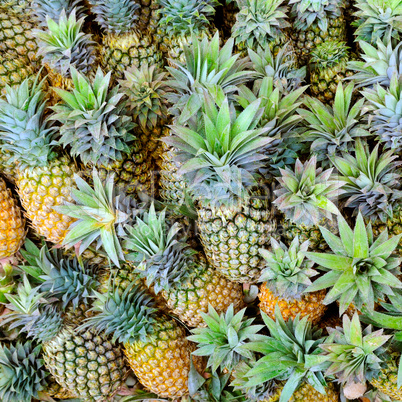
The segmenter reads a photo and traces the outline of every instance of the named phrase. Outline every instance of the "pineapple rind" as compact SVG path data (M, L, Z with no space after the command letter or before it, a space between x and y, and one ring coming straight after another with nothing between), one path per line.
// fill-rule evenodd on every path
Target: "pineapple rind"
M380 371L380 373L378 377L369 381L372 385L383 393L397 400L402 400L402 389L397 387L398 367L397 360L398 362L398 356L392 355L391 358L387 362L386 368Z

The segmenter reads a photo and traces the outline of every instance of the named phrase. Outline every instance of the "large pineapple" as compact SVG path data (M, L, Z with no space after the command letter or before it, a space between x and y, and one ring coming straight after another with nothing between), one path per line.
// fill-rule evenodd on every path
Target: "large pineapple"
M165 300L168 308L173 314L177 315L182 322L192 327L202 324L202 313L206 312L209 304L220 312L225 312L230 304L234 305L236 312L243 305L243 295L241 286L227 280L207 264L203 256L190 248L180 237L181 226L176 223L169 229L164 210L157 216L153 203L148 211L141 218L137 217L135 226L126 228L128 235L124 244L127 249L136 253L136 260L140 263L136 270L146 281L147 286L153 286L153 290L156 294L160 293Z
M137 26L138 15L137 12L140 6L133 0L90 0L91 8L91 12L96 15L96 20L101 27L104 33L101 51L101 65L106 72L112 71L115 78L122 79L124 71L129 67L134 66L138 68L145 62L151 65L163 66L163 61L162 54L159 49L159 43L155 42L155 38L146 31L140 31Z
M343 183L336 179L331 169L324 170L316 167L317 163L317 157L313 156L303 164L298 158L293 171L289 168L280 169L281 177L276 177L280 184L279 188L275 192L276 198L273 202L276 206L284 215L281 224L282 228L281 233L284 239L291 242L297 234L301 242L310 241L310 245L313 250L318 249L325 249L326 245L319 230L318 225L324 225L336 232L336 226L333 221L333 215L338 215L339 211L335 203Z
M46 106L45 94L42 90L43 82L38 83L37 79L33 83L27 80L14 89L7 87L6 100L0 100L0 136L2 150L11 154L10 163L17 162L16 182L21 202L34 229L38 234L43 236L49 241L59 244L63 239L67 230L73 219L55 212L54 207L68 201L72 201L70 194L73 184L73 175L76 169L68 157L57 155L54 145L54 138L57 133L56 128L50 126L49 120L44 118L44 113Z
M366 119L367 108L364 107L364 99L353 102L354 92L354 85L350 83L344 87L341 82L336 86L335 98L332 106L326 105L322 100L310 97L305 97L304 102L305 108L297 110L303 118L304 128L300 139L310 143L310 153L316 156L322 167L327 167L331 165L331 159L335 156L339 156L344 152L349 152L353 146L356 139L370 136Z
M193 348L191 344L186 338L186 331L176 320L158 312L154 309L150 298L138 287L130 286L120 297L119 292L113 290L107 295L98 295L95 305L99 314L89 318L87 322L81 326L82 329L93 328L97 331L102 331L113 336L113 339L124 344L124 352L128 362L137 378L146 388L160 397L171 398L177 398L188 394L188 376L190 369L190 361Z
M284 46L289 40L286 30L291 24L287 21L288 7L283 5L283 0L236 0L240 10L236 16L236 22L232 28L232 36L235 40L238 49L241 54L247 55L247 49L251 49L255 51L268 48L273 52L274 56L278 53L280 48Z
M263 336L247 345L247 349L262 353L263 357L255 362L251 361L248 369L241 369L239 373L235 373L235 378L232 382L236 389L240 389L255 396L256 392L266 391L260 400L272 402L276 401L283 402L305 402L309 401L332 402L339 402L339 394L334 385L328 382L324 374L326 367L326 362L318 361L317 356L320 352L320 344L326 339L321 336L321 330L313 327L306 317L301 320L298 315L294 320L284 321L278 307L276 311L276 320L269 318L266 314L262 313L263 320L270 333L270 336Z
M273 139L267 135L269 128L257 128L262 112L259 99L252 103L237 116L234 107L230 105L227 97L218 108L210 96L206 96L204 101L205 107L203 115L204 123L197 132L177 124L172 127L174 135L164 139L168 144L178 148L182 152L178 155L184 163L180 170L188 180L191 193L198 203L197 207L198 217L197 223L202 244L210 264L230 280L241 282L254 282L258 279L262 265L262 259L258 253L258 248L267 244L276 227L267 194L258 187L257 173L266 158L263 153Z
M346 41L346 24L343 13L344 4L343 0L290 0L288 5L292 5L291 16L294 20L293 27L291 34L298 60L301 65L306 65L310 57L310 52L319 44L330 40Z
M319 273L311 267L315 264L305 259L304 253L308 250L308 240L300 245L298 237L295 237L289 248L282 243L278 243L275 239L271 238L271 251L262 248L260 251L266 262L266 266L261 273L260 281L264 281L260 288L260 292L258 296L260 301L259 308L270 317L275 319L275 310L278 305L284 320L293 319L299 314L301 319L306 316L312 323L317 324L325 313L326 307L323 303L326 294L325 289L315 293L304 293L308 286L312 284L311 279Z
M388 234L386 230L379 236L374 237L371 225L365 226L362 215L360 211L353 231L342 216L338 215L338 225L340 237L336 236L324 227L320 227L323 236L334 253L305 252L307 258L318 264L318 268L326 273L317 279L307 289L308 293L330 288L324 300L324 305L339 301L340 314L344 313L349 307L361 311L364 305L370 311L374 311L376 303L383 302L388 295L393 296L395 292L402 288L402 283L398 278L400 271L399 267L401 260L394 253L402 234L388 238Z

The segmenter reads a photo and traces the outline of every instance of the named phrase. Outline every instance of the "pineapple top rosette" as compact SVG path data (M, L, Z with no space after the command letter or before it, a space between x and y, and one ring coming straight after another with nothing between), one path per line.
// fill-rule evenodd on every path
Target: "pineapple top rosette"
M79 20L85 16L86 7L83 4L83 0L34 0L31 5L32 11L35 15L38 21L40 27L46 29L48 28L48 22L47 22L49 18L56 23L58 23L63 11L68 17L74 11L78 20Z

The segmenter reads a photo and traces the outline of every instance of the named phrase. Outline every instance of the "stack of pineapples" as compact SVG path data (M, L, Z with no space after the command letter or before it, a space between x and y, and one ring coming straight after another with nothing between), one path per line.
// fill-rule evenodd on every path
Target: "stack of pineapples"
M126 401L271 402L402 401L402 0L67 0L0 0L0 371L0 400L6 402L53 401Z

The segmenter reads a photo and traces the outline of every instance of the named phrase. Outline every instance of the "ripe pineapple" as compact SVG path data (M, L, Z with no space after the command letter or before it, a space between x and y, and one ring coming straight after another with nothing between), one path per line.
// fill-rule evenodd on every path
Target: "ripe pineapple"
M44 118L44 111L46 107L45 93L42 91L43 81L39 83L37 77L34 83L27 80L14 89L8 86L6 100L0 100L0 140L2 144L2 150L11 154L10 163L18 162L17 170L15 179L20 200L35 231L49 241L59 244L63 239L72 219L54 211L54 207L62 204L66 201L72 201L70 194L73 183L73 175L76 169L68 157L56 155L53 141L57 132L56 128L50 126L49 120Z
M188 376L190 369L190 361L193 348L191 344L186 338L185 329L175 320L163 314L159 313L153 308L151 300L141 288L131 286L120 296L118 291L112 291L106 295L98 295L95 303L96 311L100 313L87 320L80 328L83 329L92 328L97 331L104 331L124 345L124 352L128 362L134 373L142 385L162 398L177 398L188 394Z
M354 103L354 85L350 83L344 87L340 82L336 88L334 103L330 106L321 100L309 97L305 97L304 102L305 108L297 110L303 119L304 127L301 136L301 140L310 143L310 153L316 156L322 167L327 167L331 165L331 161L335 156L339 156L344 152L349 152L354 146L356 139L370 136L366 119L367 108L364 107L364 99L360 99Z
M286 30L290 27L290 23L287 21L288 7L282 5L283 0L236 0L240 10L236 15L236 22L232 28L232 36L235 40L238 51L244 56L248 55L246 50L251 49L255 51L262 49L270 48L275 57L279 51L289 40Z
M194 327L202 324L202 313L206 312L209 304L220 312L225 312L230 305L234 305L236 312L243 306L243 294L241 286L229 281L205 263L203 256L190 248L178 235L181 230L180 225L176 223L169 229L164 210L157 216L153 203L148 212L136 220L135 226L125 226L128 233L124 246L130 251L136 253L136 260L140 263L135 271L146 280L147 287L153 286L153 290L156 294L160 293L165 300L168 308L174 314L178 316L180 320L189 326Z
M296 161L294 172L288 168L280 169L281 177L276 177L281 186L274 192L277 197L273 202L284 215L284 217L281 222L282 229L281 234L288 242L292 241L297 234L301 242L310 241L310 245L313 250L320 249L324 249L327 247L319 230L318 225L324 225L336 233L337 228L332 219L333 215L338 215L339 211L334 202L344 183L336 179L332 172L333 169L328 169L324 171L322 168L316 168L317 161L317 157L313 156L303 164L299 159Z
M104 33L101 50L101 63L102 67L106 72L112 71L114 79L122 79L124 71L129 67L134 66L138 68L144 63L151 65L163 66L163 59L162 54L159 49L159 44L151 34L145 31L141 32L137 26L138 15L136 11L141 7L133 0L88 0L92 6L90 11L96 16L96 20L101 27Z
M257 173L266 157L262 153L273 140L267 134L270 128L257 128L262 113L259 100L253 102L237 116L232 105L230 106L227 97L218 108L210 96L206 95L204 102L203 125L196 131L177 125L172 126L173 136L165 138L167 144L175 147L182 152L178 155L184 163L180 170L187 179L194 198L198 203L197 208L198 218L197 223L202 244L210 264L228 279L238 282L254 282L258 279L262 265L262 259L258 253L258 248L268 243L270 235L275 231L276 226L267 196L258 186Z
M161 7L158 11L161 17L159 21L159 26L166 36L161 44L161 49L168 60L169 64L175 67L177 62L184 63L186 56L183 49L191 45L196 36L198 40L206 38L211 39L216 28L211 22L215 13L215 8L219 4L217 0L159 0Z
M344 42L334 40L321 43L311 52L311 56L309 61L310 83L311 84L310 89L311 95L317 98L322 102L332 104L336 95L338 84L346 78L344 77L349 77L353 74L347 70L347 63L349 60L349 49Z
M84 331L78 331L76 326L67 321L55 306L43 305L44 293L39 292L38 288L32 288L25 277L24 282L20 284L17 295L8 295L11 311L3 321L3 325L11 322L13 327L22 327L22 331L26 332L28 337L35 339L42 343L43 358L46 368L61 386L74 392L77 397L92 400L99 400L111 398L118 390L125 378L126 372L124 361L120 347L114 344L105 334L88 329Z
M313 327L306 317L300 319L298 315L294 320L284 321L277 306L275 316L276 320L271 319L263 312L262 316L265 324L271 335L270 336L260 335L258 339L249 343L246 348L252 351L261 352L263 357L256 361L251 361L238 372L234 374L235 378L232 383L236 388L255 397L261 396L259 400L270 402L284 401L299 402L315 401L339 402L339 394L333 384L327 382L324 375L326 363L317 361L316 357L319 352L320 344L325 340L321 336L321 330ZM312 364L315 359L316 363Z
M291 5L291 16L294 20L293 27L291 34L298 60L300 65L306 65L310 57L310 52L318 45L324 42L328 42L333 40L346 41L346 22L343 14L344 4L343 0L290 0L288 5Z
M370 381L378 376L379 372L382 367L382 362L385 355L385 345L390 339L392 335L383 335L383 329L373 332L369 326L362 330L358 314L355 314L351 320L347 315L343 315L343 328L330 329L330 336L320 346L326 359L330 364L327 370L327 375L335 375L337 379L343 386L344 395L350 399L357 399L363 396L367 388L366 381Z
M258 296L260 300L259 306L261 310L274 320L275 318L275 309L277 304L285 321L293 319L299 314L301 319L306 316L313 324L317 324L323 316L327 308L323 303L326 293L324 289L315 293L304 293L308 286L312 284L310 279L319 273L312 268L314 263L305 259L304 253L308 250L309 241L307 241L300 245L298 237L295 237L288 249L283 243L278 243L275 239L271 238L271 251L261 249L260 252L266 262L266 266L263 270L259 281L265 281L260 288L260 292Z
M402 234L388 238L387 232L383 232L380 236L374 237L371 225L365 226L363 216L360 211L353 231L340 214L338 218L339 238L325 228L320 227L323 236L334 254L329 253L305 252L307 258L318 264L318 268L326 273L317 279L307 288L307 292L316 292L324 289L331 288L322 303L329 304L339 300L340 316L350 307L360 311L365 307L370 311L374 311L375 304L385 300L386 296L402 288L402 283L398 278L400 271L399 267L401 260L393 254L401 238ZM381 258L381 265L376 265L377 260Z

